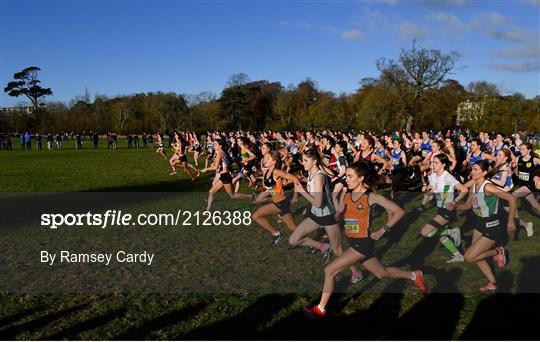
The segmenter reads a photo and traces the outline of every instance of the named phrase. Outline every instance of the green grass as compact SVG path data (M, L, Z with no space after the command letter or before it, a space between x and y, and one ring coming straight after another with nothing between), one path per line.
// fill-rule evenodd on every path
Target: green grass
M527 322L538 307L538 295L523 292L538 292L539 249L538 234L528 239L522 230L518 235L519 240L507 243L513 259L509 265L496 273L502 293L494 296L480 295L476 290L486 283L476 266L467 264L447 265L448 252L436 243L419 237L420 228L435 214L433 209L402 224L388 237L376 244L385 264L424 269L431 292L423 301L417 290L406 281L374 280L370 275L358 285L348 285L349 271L338 276L337 292L332 298L329 310L336 314L321 324L308 321L300 314L301 308L318 300L324 274L319 257L308 255L301 249L290 249L285 239L276 248L268 248L269 235L256 225L197 227L114 227L102 230L88 227L49 229L40 227L35 213L66 207L73 211L116 209L132 213L174 212L180 208L193 211L202 209L210 181L209 174L192 183L180 170L176 177L169 176L168 164L151 150L105 150L102 142L100 150L24 151L0 152L2 202L10 204L0 219L2 232L0 318L0 336L12 339L111 339L115 338L188 339L223 338L318 339L412 339L503 338L511 333L504 327L511 322ZM129 249L154 251L157 259L153 267L63 265L59 267L48 267L39 263L39 249L68 249L83 251ZM248 201L230 201L222 191L213 207L220 210L256 210ZM420 205L420 196L416 193L404 207L409 212ZM504 326L493 321L493 312L503 307L505 314ZM77 194L51 194L52 192L97 192L94 197ZM540 226L539 220L523 210L522 217ZM470 240L470 227L464 224L465 246ZM375 227L383 225L384 215L379 215L374 222ZM455 226L463 225L465 217L460 216Z

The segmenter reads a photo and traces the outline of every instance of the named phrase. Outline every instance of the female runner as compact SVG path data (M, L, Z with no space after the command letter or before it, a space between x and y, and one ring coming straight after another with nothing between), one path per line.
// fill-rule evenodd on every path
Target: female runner
M378 240L394 225L404 216L404 212L398 205L379 194L371 192L370 187L371 172L368 164L364 162L359 162L351 165L347 170L347 185L349 192L344 188L340 208L344 220L345 231L350 247L325 268L325 277L321 299L318 305L304 309L304 313L310 318L323 318L326 314L326 306L334 289L334 277L346 268L361 262L364 268L380 279L387 277L409 279L415 282L422 292L427 291L421 270L409 272L397 267L385 267L374 254L374 240ZM381 229L371 233L370 228L370 216L375 205L381 205L388 213L389 220Z
M406 176L406 172L407 158L405 153L401 147L401 140L397 137L393 142L394 148L391 153L392 158L390 170L391 172L391 198L395 201L397 198L397 193L404 188L404 183Z
M447 155L442 153L435 156L432 163L433 173L428 178L429 182L429 186L422 189L425 191L430 191L434 193L437 201L437 212L435 217L428 223L422 227L421 232L422 236L427 237L438 237L443 246L451 252L453 256L447 263L454 263L463 262L464 258L457 248L461 242L460 228L448 229L446 227L449 222L455 219L456 215L454 210L456 203L460 201L468 192L467 188L453 177L448 171L451 163ZM456 188L460 193L454 200L454 192ZM448 239L449 235L453 240Z
M533 147L531 143L527 142L520 145L520 156L517 162L517 167L515 171L517 178L517 189L511 193L516 197L519 198L525 197L537 215L540 213L540 205L535 197L535 188L534 179L536 172L540 166L540 159L533 151ZM527 231L527 236L531 237L534 233L532 225L529 225Z
M509 203L509 215L507 227L509 231L515 230L515 216L517 204L516 198L509 193L502 191L486 179L489 171L489 163L485 160L479 160L472 166L471 177L474 181L470 195L466 203L456 205L456 210L467 210L472 208L475 215L475 224L471 246L465 251L465 260L470 263L475 262L489 282L479 290L482 292L493 292L497 289L495 277L486 259L492 257L502 269L506 264L507 253L503 247L498 246L502 237L505 232L501 222L501 218L498 211L499 203L499 198Z
M162 136L159 132L155 134L156 140L158 144L158 148L156 151L156 153L160 154L166 161L167 159L167 157L164 151L164 147L163 138Z
M323 254L323 264L327 263L330 257L331 247L336 255L341 255L341 243L339 226L335 219L334 215L336 211L332 202L330 187L330 182L325 172L321 170L321 158L319 154L316 150L311 149L304 152L303 157L303 166L308 173L307 192L299 182L295 183L295 191L299 193L307 199L311 205L307 210L306 218L295 229L289 239L289 243L294 246L299 245L319 249ZM318 242L306 236L316 230L323 226L331 244Z
M214 170L216 171L216 179L213 183L208 196L206 211L210 211L215 193L224 188L228 195L232 199L251 199L253 195L238 193L234 193L232 189L232 178L229 171L230 159L229 155L226 153L227 147L222 141L221 139L217 138L214 142L213 148L216 154L214 164L210 167L204 168L202 171L203 173L207 171Z
M263 183L267 193L271 196L270 203L264 205L255 211L252 218L265 229L272 234L272 245L276 245L284 236L282 232L272 226L266 217L272 215L281 215L281 220L283 220L291 232L295 229L296 224L290 210L291 203L295 203L297 199L296 191L293 196L292 201L283 189L283 184L282 180L286 179L292 182L299 182L297 177L281 170L281 160L278 152L273 151L266 154L266 163L267 169L263 175ZM269 196L262 192L256 199L256 202L263 203Z

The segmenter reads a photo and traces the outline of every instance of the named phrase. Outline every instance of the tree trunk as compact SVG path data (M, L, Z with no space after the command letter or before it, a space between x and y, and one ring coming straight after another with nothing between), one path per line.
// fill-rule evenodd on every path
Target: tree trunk
M407 118L406 129L406 131L410 132L411 130L414 118L413 116L409 114Z

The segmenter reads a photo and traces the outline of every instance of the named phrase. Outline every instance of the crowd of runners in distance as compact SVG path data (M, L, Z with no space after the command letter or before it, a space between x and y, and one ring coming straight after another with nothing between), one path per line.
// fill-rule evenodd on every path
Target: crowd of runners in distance
M370 132L337 132L326 130L319 132L207 132L204 141L194 132L174 133L173 154L170 158L166 154L163 137L158 133L154 136L159 146L156 152L169 161L173 176L179 167L194 180L202 173L214 172L205 210L211 210L215 194L223 188L231 199L248 199L260 205L253 215L253 220L269 233L272 245L277 245L285 235L268 220L273 216L290 230L289 243L293 246L303 246L309 254L321 253L326 272L320 304L303 310L309 317L324 317L326 312L325 308L333 291L335 275L348 268L352 272L351 283L362 280L362 268L378 278L408 278L424 292L428 291L421 270L408 271L394 267L386 267L375 257L375 243L404 217L403 202L415 186L423 192L422 204L418 211L428 210L431 202L436 208L435 215L420 229L422 237L438 239L450 254L448 263L470 262L476 264L487 280L481 292L494 292L497 288L494 274L488 260L502 268L506 265L509 252L503 244L514 236L516 229L524 229L528 238L534 235L533 223L519 219L516 202L521 198L529 204L534 216L540 214L540 204L536 197L540 184L540 160L531 143L523 140L519 132L508 137L501 133L493 135L483 132L474 135L459 131L434 134L430 132L378 134ZM456 211L470 212L474 226L471 245L462 253L460 228L450 228L449 224L456 220ZM386 223L377 229L371 226L372 215L376 207L381 207L387 215ZM291 207L301 196L307 200L308 205L299 210L305 219L296 223ZM342 251L342 233L348 239L349 249ZM251 193L239 192L242 181L246 183ZM195 166L188 162L187 155L192 151ZM381 194L384 187L389 187L389 196ZM317 239L310 237L312 232L319 232ZM198 161L204 156L204 168ZM332 252L336 257L329 263Z

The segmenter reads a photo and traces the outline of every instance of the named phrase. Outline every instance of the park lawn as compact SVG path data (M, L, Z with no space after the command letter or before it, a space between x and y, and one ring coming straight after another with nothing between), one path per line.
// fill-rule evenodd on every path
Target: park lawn
M276 247L268 248L269 236L254 223L240 226L188 227L152 230L147 227L123 230L110 228L104 232L62 229L36 234L36 226L24 219L11 226L1 226L3 239L1 267L14 274L20 274L21 279L2 279L3 288L10 288L26 281L29 290L43 285L48 291L4 291L0 299L0 336L13 339L107 339L120 338L187 339L222 338L398 339L411 338L448 339L517 336L493 322L494 309L505 306L505 322L527 322L538 307L538 295L521 292L538 292L539 249L538 234L528 239L522 230L518 235L519 239L508 244L512 259L508 266L496 272L502 294L482 295L476 290L486 283L475 266L467 264L447 265L448 252L436 243L419 237L420 228L435 214L433 209L419 215L413 215L390 235L376 244L385 265L423 268L431 293L424 300L411 283L400 280L375 281L370 275L358 285L348 285L349 271L338 276L337 290L329 308L333 316L321 323L307 321L300 312L301 308L317 301L324 274L318 255L308 255L301 249L290 249L285 239ZM99 149L48 151L0 151L0 188L4 201L20 201L29 196L42 196L45 202L55 192L141 193L152 199L127 201L118 205L134 212L170 211L180 207L186 210L201 210L210 184L210 174L192 182L180 171L176 177L169 176L168 164L152 150L107 149L102 141ZM66 274L52 269L48 277L56 277L55 284L41 284L40 274L28 272L21 262L36 244L54 245L78 244L80 239L89 246L112 246L125 240L131 245L160 251L163 261L151 272L145 273L146 281L138 291L104 287L102 291L62 291L81 279L87 280L95 270L82 268ZM222 191L213 207L220 210L255 210L248 201L230 201ZM96 278L103 282L118 276L118 269L107 268ZM420 195L415 193L404 206L409 213L420 204ZM151 287L164 273L175 283L162 288ZM140 278L135 273L125 277L129 289L134 288ZM540 226L540 221L524 211L522 216ZM470 242L470 227L464 226L466 247ZM383 224L384 216L379 214L374 223L375 228ZM461 216L452 226L459 226L466 218ZM153 289L152 293L143 290L147 284Z

